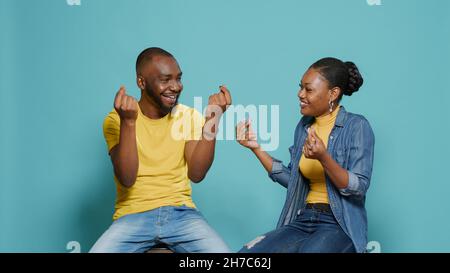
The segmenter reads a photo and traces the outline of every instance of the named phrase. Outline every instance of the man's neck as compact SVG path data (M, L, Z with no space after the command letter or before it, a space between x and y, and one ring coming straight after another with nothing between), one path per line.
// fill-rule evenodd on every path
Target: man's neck
M139 103L139 109L140 107L142 113L147 117L153 119L158 119L162 118L168 114L169 113L164 113L156 103L152 100L148 98L143 94L142 93Z

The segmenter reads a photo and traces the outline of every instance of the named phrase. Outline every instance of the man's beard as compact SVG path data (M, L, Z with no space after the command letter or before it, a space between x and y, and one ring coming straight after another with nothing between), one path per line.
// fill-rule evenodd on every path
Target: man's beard
M176 101L172 106L167 106L162 102L161 95L153 91L148 83L147 83L144 90L147 95L153 100L160 109L162 113L167 114L172 111L172 110L178 103L179 96L177 96Z

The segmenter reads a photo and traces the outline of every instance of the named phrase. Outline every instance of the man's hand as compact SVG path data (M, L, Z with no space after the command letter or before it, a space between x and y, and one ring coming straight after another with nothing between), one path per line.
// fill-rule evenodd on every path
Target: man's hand
M322 140L318 137L313 127L311 127L308 132L308 136L303 147L303 152L306 158L312 159L316 159L320 161L323 159L327 152L325 145Z
M232 101L230 93L228 89L224 86L220 86L220 91L217 93L210 96L209 96L207 109L206 112L206 118L210 118L215 117L219 118L227 109L229 105L231 105Z
M126 121L130 121L134 122L137 118L138 114L138 105L137 101L134 97L126 95L126 91L124 86L121 86L119 90L116 95L114 102L114 107L117 112L119 115L121 120Z

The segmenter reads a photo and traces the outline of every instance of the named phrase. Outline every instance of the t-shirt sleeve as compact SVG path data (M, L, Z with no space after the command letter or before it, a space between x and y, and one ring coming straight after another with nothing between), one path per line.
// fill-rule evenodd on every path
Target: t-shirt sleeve
M118 144L119 143L120 131L120 121L116 112L113 110L112 112L108 114L104 120L103 127L103 132L108 148L108 152L110 152L112 148Z

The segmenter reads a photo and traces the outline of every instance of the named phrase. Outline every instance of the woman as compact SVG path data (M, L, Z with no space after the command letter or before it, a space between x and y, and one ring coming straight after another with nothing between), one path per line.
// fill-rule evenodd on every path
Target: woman
M363 83L363 79L354 63L341 61L335 58L324 58L313 64L303 76L298 94L302 117L295 130L294 145L289 148L291 159L287 167L261 149L249 121L237 125L237 138L239 143L253 152L268 172L272 180L287 188L287 197L276 229L257 238L243 247L239 252L365 252L367 243L367 220L365 206L365 195L369 187L373 163L374 147L374 134L368 121L362 116L348 112L340 104L343 95L350 96L360 88Z

